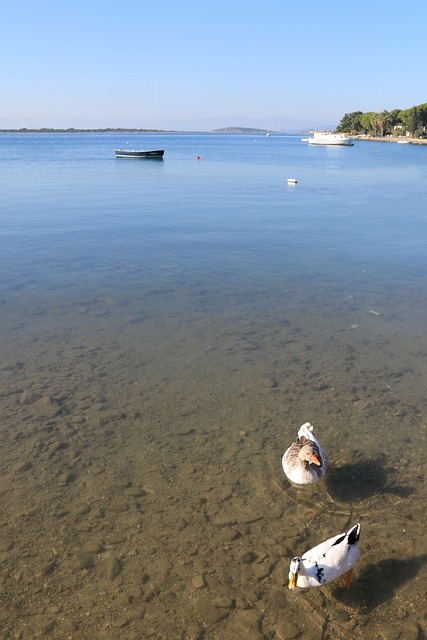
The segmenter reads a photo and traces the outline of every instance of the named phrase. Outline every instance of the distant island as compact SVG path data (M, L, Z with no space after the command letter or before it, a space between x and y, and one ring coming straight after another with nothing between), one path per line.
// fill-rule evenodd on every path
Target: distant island
M20 128L18 129L0 129L0 133L171 133L174 131L151 129L125 128L111 128L89 129L83 129L69 128L65 129L49 128L31 129L33 128Z
M50 128L41 128L37 129L31 128L7 129L0 129L0 133L116 133L156 133L160 134L171 133L234 133L245 134L266 135L268 131L265 129L261 129L241 127L226 127L228 128L217 129L210 131L186 131L166 130L150 129L128 128L103 128L93 129L71 128L64 129Z
M404 110L396 109L389 111L385 110L381 112L367 112L357 111L345 114L336 129L337 132L358 135L378 137L395 136L402 136L414 138L427 138L427 102Z
M265 129L252 128L242 127L225 127L227 128L216 129L211 132L214 133L236 133L243 134L262 135L266 135L269 131ZM276 132L269 132L271 133L278 133Z

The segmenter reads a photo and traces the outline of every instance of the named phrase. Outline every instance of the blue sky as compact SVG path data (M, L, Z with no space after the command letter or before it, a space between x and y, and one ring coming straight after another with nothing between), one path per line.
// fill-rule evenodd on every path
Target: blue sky
M425 27L427 23L427 2L419 0L397 7L385 0L353 2L308 0L244 0L72 0L3 0L1 15L1 77L0 127L128 127L191 130L211 129L226 126L251 126L284 130L312 127L336 126L345 112L407 108L427 101L425 78Z

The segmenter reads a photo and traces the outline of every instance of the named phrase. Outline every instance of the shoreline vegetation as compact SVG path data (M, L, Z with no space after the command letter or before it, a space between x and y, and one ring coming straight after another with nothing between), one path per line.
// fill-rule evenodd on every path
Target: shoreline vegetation
M408 109L395 109L391 111L385 110L381 112L367 112L357 111L345 114L336 129L337 132L347 134L353 137L366 136L370 139L382 139L405 138L413 143L418 143L418 141L427 138L427 102Z

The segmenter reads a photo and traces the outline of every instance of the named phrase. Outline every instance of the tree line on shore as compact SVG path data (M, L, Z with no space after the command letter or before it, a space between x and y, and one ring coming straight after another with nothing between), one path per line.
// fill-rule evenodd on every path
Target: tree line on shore
M385 110L381 112L365 112L357 111L345 114L341 120L336 130L337 132L348 133L354 135L360 134L376 136L399 135L409 135L416 138L422 138L427 137L427 102L404 110L396 109L389 111Z

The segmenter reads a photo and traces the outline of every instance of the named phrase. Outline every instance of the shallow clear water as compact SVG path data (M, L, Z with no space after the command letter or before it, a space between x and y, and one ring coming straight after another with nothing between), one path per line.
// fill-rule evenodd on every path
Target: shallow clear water
M143 638L423 638L426 552L424 547L426 323L427 147L358 141L352 148L312 148L293 136L157 135L9 134L0 136L0 241L1 379L0 554L4 600L0 621L3 637ZM305 593L286 590L289 560L358 521L362 522L361 555L349 592L338 583ZM314 423L334 471L313 488L295 489L284 480L280 456L305 420ZM165 148L164 161L115 160L114 147Z

